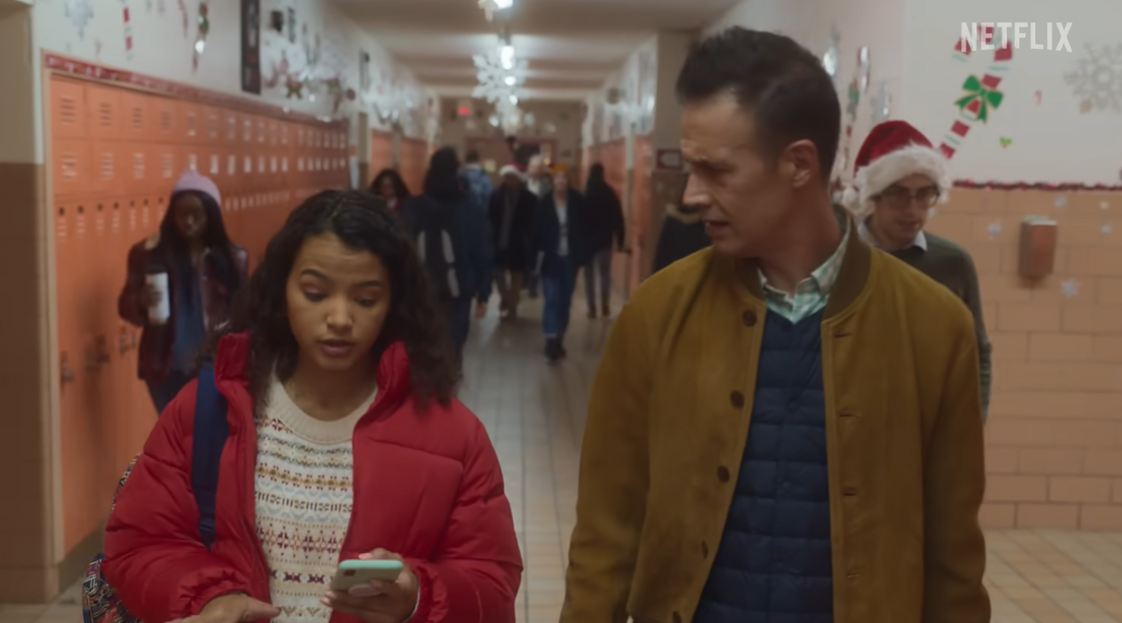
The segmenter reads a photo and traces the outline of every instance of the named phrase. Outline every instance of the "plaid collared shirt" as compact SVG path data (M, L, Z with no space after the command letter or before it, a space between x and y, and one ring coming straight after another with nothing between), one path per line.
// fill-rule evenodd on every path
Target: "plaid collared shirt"
M819 311L825 307L830 292L838 276L844 257L851 230L848 219L839 216L843 230L843 236L835 252L807 278L797 284L793 296L769 285L764 274L760 271L760 278L768 308L795 323Z

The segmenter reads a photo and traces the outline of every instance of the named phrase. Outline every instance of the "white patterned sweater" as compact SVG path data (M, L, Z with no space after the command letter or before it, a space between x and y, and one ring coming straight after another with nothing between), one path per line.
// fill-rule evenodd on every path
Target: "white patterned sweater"
M270 389L266 410L257 419L257 460L255 474L255 502L257 534L263 549L270 575L270 602L282 612L274 623L327 623L332 612L320 603L335 573L352 511L352 438L355 425L373 403L374 395L352 413L338 421L326 422L311 417L297 407L281 384L275 380Z

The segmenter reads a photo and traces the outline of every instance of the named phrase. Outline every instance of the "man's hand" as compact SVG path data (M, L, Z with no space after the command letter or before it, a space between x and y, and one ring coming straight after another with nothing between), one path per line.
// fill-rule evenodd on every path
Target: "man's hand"
M169 623L252 623L256 621L269 620L280 615L280 610L270 605L243 594L232 594L218 597L207 603L197 615L174 621Z
M486 315L487 310L488 306L487 302L483 301L476 302L475 315L476 319L483 319Z
M417 578L408 565L399 555L380 549L359 557L363 560L381 559L402 561L404 567L395 582L374 581L367 585L361 585L352 589L347 593L328 592L321 602L331 608L358 618L367 623L402 623L412 617L416 610L419 589Z

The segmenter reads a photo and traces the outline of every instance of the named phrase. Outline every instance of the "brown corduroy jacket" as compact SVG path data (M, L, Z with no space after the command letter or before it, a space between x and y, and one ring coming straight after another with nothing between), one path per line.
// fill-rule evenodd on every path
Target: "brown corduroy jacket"
M970 312L947 288L852 236L822 320L822 360L829 478L835 623L988 623L991 604L983 584L985 545L977 516L984 493L983 439L977 345ZM582 455L576 527L572 539L562 623L625 623L629 615L638 623L684 623L693 619L722 535L746 441L766 310L755 266L717 256L708 248L660 272L638 288L621 314L606 347L591 393Z

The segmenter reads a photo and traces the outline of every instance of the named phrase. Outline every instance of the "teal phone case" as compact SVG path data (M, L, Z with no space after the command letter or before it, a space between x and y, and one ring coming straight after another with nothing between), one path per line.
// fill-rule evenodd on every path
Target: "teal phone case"
M399 572L403 569L403 565L400 561L394 560L344 560L339 565L339 569L343 571L379 571L390 572L395 571Z

